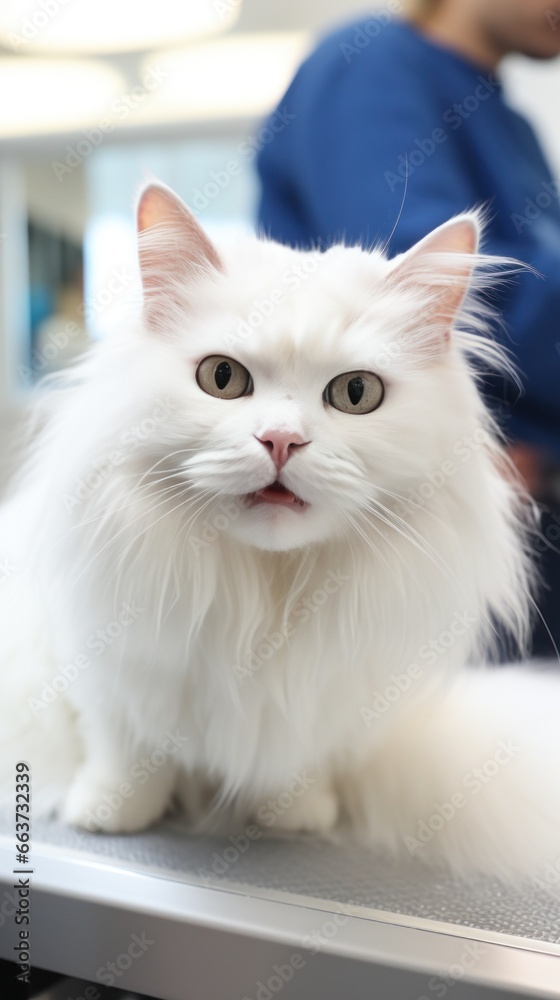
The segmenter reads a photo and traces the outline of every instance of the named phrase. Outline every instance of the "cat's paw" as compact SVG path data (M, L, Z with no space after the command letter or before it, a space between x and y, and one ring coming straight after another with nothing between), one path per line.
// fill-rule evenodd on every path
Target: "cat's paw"
M293 799L291 806L284 811L278 818L276 822L276 828L292 831L311 832L325 834L335 826L339 813L339 801L334 792L328 787L312 788L307 789L301 797Z
M92 832L127 833L139 831L149 826L161 818L169 802L170 790L167 782L163 780L159 786L155 780L141 787L134 788L125 782L115 787L115 783L94 773L86 768L79 772L67 794L61 814L63 822Z

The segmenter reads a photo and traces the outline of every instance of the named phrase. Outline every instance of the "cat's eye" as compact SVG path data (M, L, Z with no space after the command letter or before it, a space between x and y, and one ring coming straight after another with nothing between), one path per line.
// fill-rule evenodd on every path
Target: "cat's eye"
M365 371L356 371L342 374L335 377L327 386L324 395L325 401L338 410L346 413L359 414L365 414L373 411L383 402L384 392L384 384L377 374Z
M247 395L253 390L253 383L249 372L243 365L231 358L220 356L209 356L201 361L196 372L196 379L201 389L212 396L228 399L232 399Z

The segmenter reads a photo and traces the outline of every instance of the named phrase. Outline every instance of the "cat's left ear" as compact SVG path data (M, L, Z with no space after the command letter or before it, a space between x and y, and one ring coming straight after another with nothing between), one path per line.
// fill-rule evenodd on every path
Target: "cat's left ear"
M439 227L405 253L394 259L389 277L390 283L396 283L405 290L416 291L422 299L422 289L426 295L426 307L428 314L420 318L429 324L431 332L437 336L442 345L449 340L455 319L464 299L471 280L480 238L480 223L477 214L464 214Z
M174 309L184 310L189 300L189 292L194 284L206 275L223 269L218 253L192 213L177 195L161 183L150 183L142 192L138 201L137 218L139 241L139 259L145 303L145 314L149 325L160 330L167 325Z

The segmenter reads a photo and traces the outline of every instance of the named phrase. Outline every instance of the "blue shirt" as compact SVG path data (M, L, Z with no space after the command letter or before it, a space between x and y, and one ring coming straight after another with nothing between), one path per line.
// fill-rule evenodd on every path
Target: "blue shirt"
M487 207L488 222L483 251L514 257L532 265L542 277L525 272L497 290L492 297L506 324L497 334L511 351L521 372L524 394L493 379L486 384L489 392L506 401L508 435L560 454L560 191L530 125L504 102L501 83L493 73L428 40L409 25L396 20L382 26L375 16L329 34L301 67L280 105L285 125L267 133L257 162L263 189L259 212L259 228L276 240L300 247L343 241L368 246L389 240L389 255L400 253L453 215L480 205Z

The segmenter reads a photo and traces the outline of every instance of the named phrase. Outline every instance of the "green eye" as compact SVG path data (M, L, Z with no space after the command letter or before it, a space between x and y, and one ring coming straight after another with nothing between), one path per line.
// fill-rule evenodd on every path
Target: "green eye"
M383 402L384 392L384 385L381 379L373 373L365 371L356 371L342 374L333 378L326 388L324 399L332 406L342 412L354 414L365 414L373 411Z
M197 383L203 391L213 396L225 399L233 399L250 394L253 390L253 384L249 371L242 365L233 359L221 356L209 356L201 361L196 372Z

